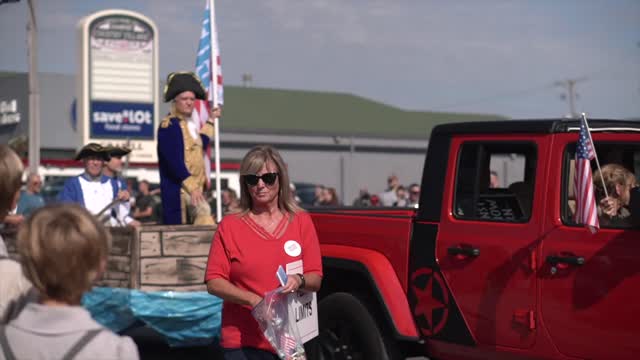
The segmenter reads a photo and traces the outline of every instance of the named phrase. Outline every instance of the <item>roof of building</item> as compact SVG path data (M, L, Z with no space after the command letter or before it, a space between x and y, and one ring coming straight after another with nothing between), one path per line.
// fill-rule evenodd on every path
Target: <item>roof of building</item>
M504 120L504 116L475 114L432 112L408 111L350 94L310 91L225 86L225 102L221 124L222 131L287 133L288 134L343 135L397 138L416 138L425 139L435 125L456 122Z
M301 135L356 136L380 138L413 139L426 139L434 126L447 123L504 120L504 116L484 114L409 111L358 96L345 93L246 87L225 85L225 102L221 124L221 131L228 132ZM62 113L68 113L76 89L57 89L52 92L45 81L41 81L41 106L47 105L47 98L55 98ZM55 79L55 83L67 87L75 85L75 74L40 73L42 79ZM24 92L27 86L27 73L0 71L0 79L13 77L24 79ZM160 119L167 113L167 105L161 102ZM69 99L58 99L57 94L65 94ZM68 116L58 122L69 123ZM159 89L163 88L164 84L160 82Z

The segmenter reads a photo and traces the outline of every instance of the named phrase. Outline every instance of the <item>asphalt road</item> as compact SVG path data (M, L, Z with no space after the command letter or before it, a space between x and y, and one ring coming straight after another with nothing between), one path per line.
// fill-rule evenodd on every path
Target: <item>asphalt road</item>
M142 360L149 360L190 359L222 360L223 358L221 349L216 344L205 347L171 348L160 334L147 327L137 327L124 333L123 335L131 336L136 343ZM412 357L405 360L429 360L425 357Z
M203 359L212 360L223 359L221 349L215 345L204 347L174 348L169 346L161 335L150 328L146 327L138 327L123 333L123 335L131 336L136 343L140 354L140 358L144 360L149 359L165 360L174 359Z

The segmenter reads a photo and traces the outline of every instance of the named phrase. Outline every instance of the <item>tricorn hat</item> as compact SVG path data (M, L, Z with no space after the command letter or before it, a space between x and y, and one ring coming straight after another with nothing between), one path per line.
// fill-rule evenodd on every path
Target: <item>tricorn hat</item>
M99 144L95 143L89 143L80 149L80 150L75 157L75 160L80 160L90 156L96 156L101 158L105 160L109 160L109 156L104 147Z
M109 145L109 146L104 147L106 153L107 153L108 157L121 157L125 156L131 152L131 149L130 149L126 147L121 147L113 146Z
M193 72L173 72L168 75L164 90L164 101L168 102L174 99L179 94L186 91L190 91L194 93L196 98L202 100L206 100L206 94L205 89L200 80Z

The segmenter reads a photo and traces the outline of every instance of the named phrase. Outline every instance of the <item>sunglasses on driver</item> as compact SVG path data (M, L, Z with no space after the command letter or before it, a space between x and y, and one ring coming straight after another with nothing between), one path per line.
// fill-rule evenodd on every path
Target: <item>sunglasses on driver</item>
M244 175L242 177L246 183L250 186L255 186L257 185L259 180L261 179L265 185L269 185L269 186L274 184L278 176L278 173L274 172L270 173L265 173L259 176L257 175L252 174Z

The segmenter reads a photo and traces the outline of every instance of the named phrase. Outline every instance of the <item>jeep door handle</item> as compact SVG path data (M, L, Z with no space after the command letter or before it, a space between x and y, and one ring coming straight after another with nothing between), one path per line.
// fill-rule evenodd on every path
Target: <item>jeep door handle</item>
M580 256L562 256L550 255L546 257L546 261L550 264L554 266L558 264L567 264L572 265L579 266L583 265L585 261L584 257Z
M452 246L447 249L448 254L451 255L461 255L474 257L478 257L480 254L480 249L474 247L468 246L463 247L459 246Z

